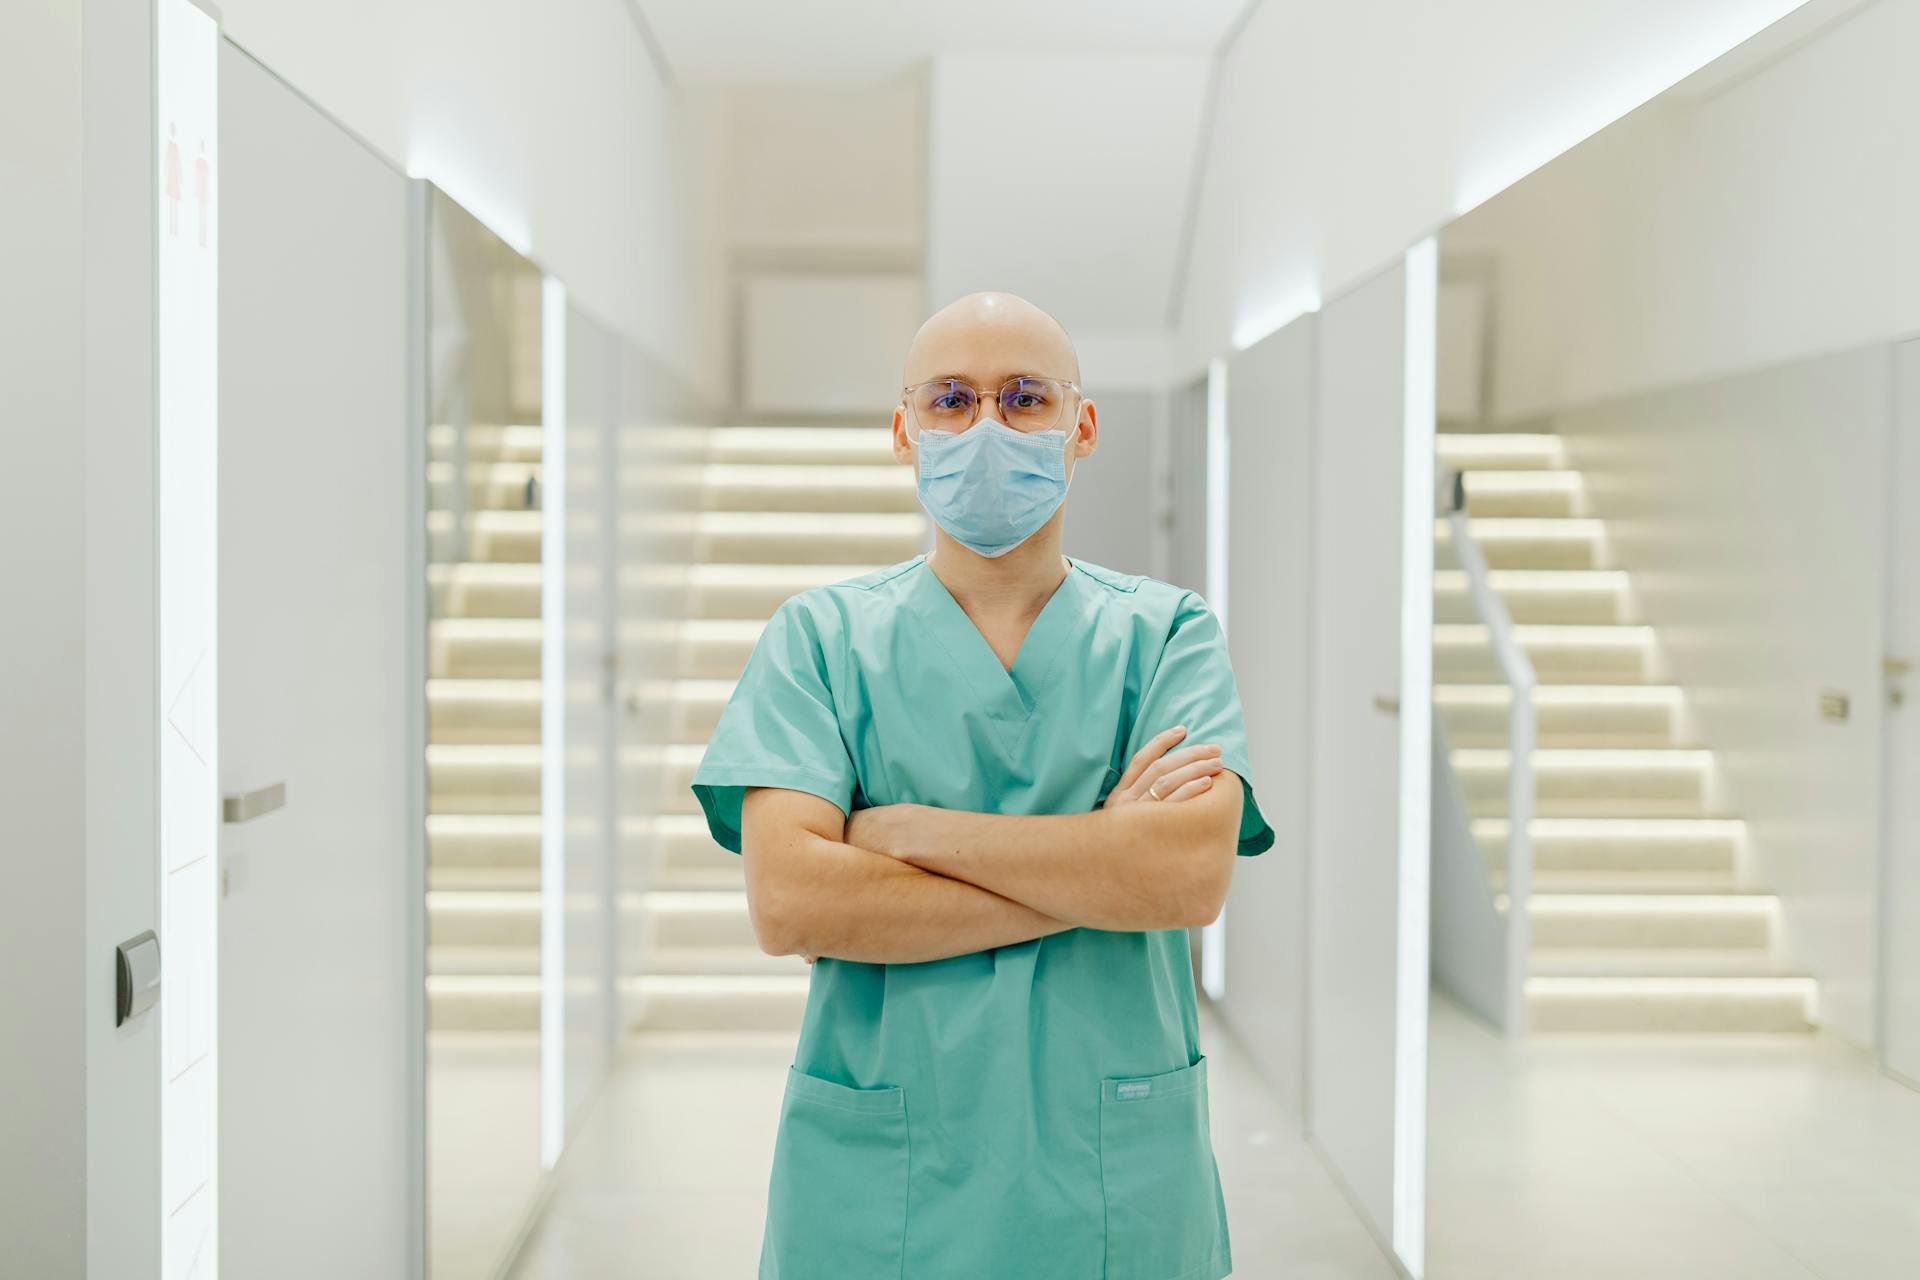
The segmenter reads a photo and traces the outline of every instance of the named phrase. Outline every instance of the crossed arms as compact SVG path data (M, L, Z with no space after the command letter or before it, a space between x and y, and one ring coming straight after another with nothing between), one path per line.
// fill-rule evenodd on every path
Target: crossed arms
M879 963L915 963L971 953L1081 927L1121 932L1199 926L1217 918L1231 882L1243 795L1238 776L1220 765L1217 746L1172 747L1185 732L1174 728L1142 747L1101 809L1086 814L1019 816L953 811L918 805L879 805L845 818L835 804L811 794L778 788L750 788L743 803L742 842L750 917L762 950Z

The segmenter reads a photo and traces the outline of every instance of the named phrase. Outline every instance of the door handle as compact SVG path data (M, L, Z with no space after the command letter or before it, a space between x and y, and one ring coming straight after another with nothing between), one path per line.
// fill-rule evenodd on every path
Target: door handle
M286 800L286 787L284 782L277 782L264 787L241 793L228 793L222 797L222 821L227 824L244 823L284 807Z
M1397 695L1376 694L1373 699L1373 705L1376 710L1384 714L1398 717L1400 710L1400 701Z

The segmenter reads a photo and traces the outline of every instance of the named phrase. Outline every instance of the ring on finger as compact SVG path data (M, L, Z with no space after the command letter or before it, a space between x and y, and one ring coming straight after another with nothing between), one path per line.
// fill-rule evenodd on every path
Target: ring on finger
M1157 790L1157 783L1149 786L1149 794L1153 800L1158 801L1162 799Z

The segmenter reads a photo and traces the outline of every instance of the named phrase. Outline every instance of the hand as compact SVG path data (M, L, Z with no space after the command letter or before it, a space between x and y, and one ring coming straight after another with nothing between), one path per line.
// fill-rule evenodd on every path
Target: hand
M857 810L848 817L843 836L844 843L872 852L899 857L909 852L908 839L911 833L912 812L920 807L909 804L887 804Z
M1133 758L1126 771L1104 801L1103 808L1115 808L1125 804L1142 801L1174 802L1199 796L1210 788L1213 776L1221 772L1220 749L1216 744L1199 744L1173 749L1187 734L1183 725L1162 732L1145 744Z

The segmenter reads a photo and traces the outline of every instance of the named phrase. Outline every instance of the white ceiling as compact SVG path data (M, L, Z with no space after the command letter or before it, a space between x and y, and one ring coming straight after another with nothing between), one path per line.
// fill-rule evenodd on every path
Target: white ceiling
M969 0L830 0L826 3L800 3L795 0L631 0L643 13L676 79L692 82L785 82L858 79L891 75L943 54L999 52L1018 55L1212 52L1248 0Z

